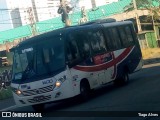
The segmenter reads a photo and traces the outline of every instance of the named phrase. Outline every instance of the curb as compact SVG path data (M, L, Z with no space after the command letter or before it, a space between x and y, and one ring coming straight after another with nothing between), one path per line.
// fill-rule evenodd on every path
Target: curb
M143 61L145 66L146 65L156 63L160 63L160 58L153 58L149 59L144 59Z

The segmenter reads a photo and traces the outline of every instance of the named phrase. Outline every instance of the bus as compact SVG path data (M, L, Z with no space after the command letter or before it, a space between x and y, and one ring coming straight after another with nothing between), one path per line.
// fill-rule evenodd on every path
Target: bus
M113 19L104 19L90 22L80 25L62 28L45 33L28 39L18 44L14 49L12 83L11 81L11 85L15 102L17 106L32 106L34 110L43 110L46 103L62 100L76 96L80 95L84 100L88 98L91 90L99 88L110 82L118 83L124 83L128 82L130 74L139 70L142 68L143 64L142 56L137 36L134 27L133 23L130 21L116 21Z

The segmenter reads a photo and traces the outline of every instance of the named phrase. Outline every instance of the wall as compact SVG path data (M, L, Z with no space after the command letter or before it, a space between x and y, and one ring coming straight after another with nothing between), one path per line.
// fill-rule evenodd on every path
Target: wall
M158 47L157 44L156 38L155 37L155 33L153 32L147 32L146 35L146 39L148 43L148 47L150 48L154 48Z

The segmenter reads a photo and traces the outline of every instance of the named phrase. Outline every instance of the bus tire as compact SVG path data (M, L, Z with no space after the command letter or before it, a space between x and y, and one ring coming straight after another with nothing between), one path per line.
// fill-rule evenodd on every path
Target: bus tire
M32 108L35 110L33 111L39 112L43 112L44 110L45 104L35 104L37 105L32 105Z
M121 76L114 81L115 84L118 85L123 85L128 83L129 81L129 76L127 71L125 70L124 70Z
M127 84L129 81L129 76L127 71L124 71L120 81L121 81L122 84Z
M87 101L90 97L90 91L91 93L89 82L86 80L83 81L82 79L82 82L80 84L80 97L81 97L83 101Z

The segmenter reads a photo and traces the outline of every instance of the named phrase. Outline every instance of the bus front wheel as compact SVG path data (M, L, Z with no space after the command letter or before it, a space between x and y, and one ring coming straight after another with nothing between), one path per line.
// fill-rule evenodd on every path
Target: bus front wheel
M87 101L90 97L90 86L88 82L89 81L82 81L80 85L80 95L83 101Z
M37 105L32 105L32 108L37 112L43 112L44 110L45 105L43 104L35 104Z

